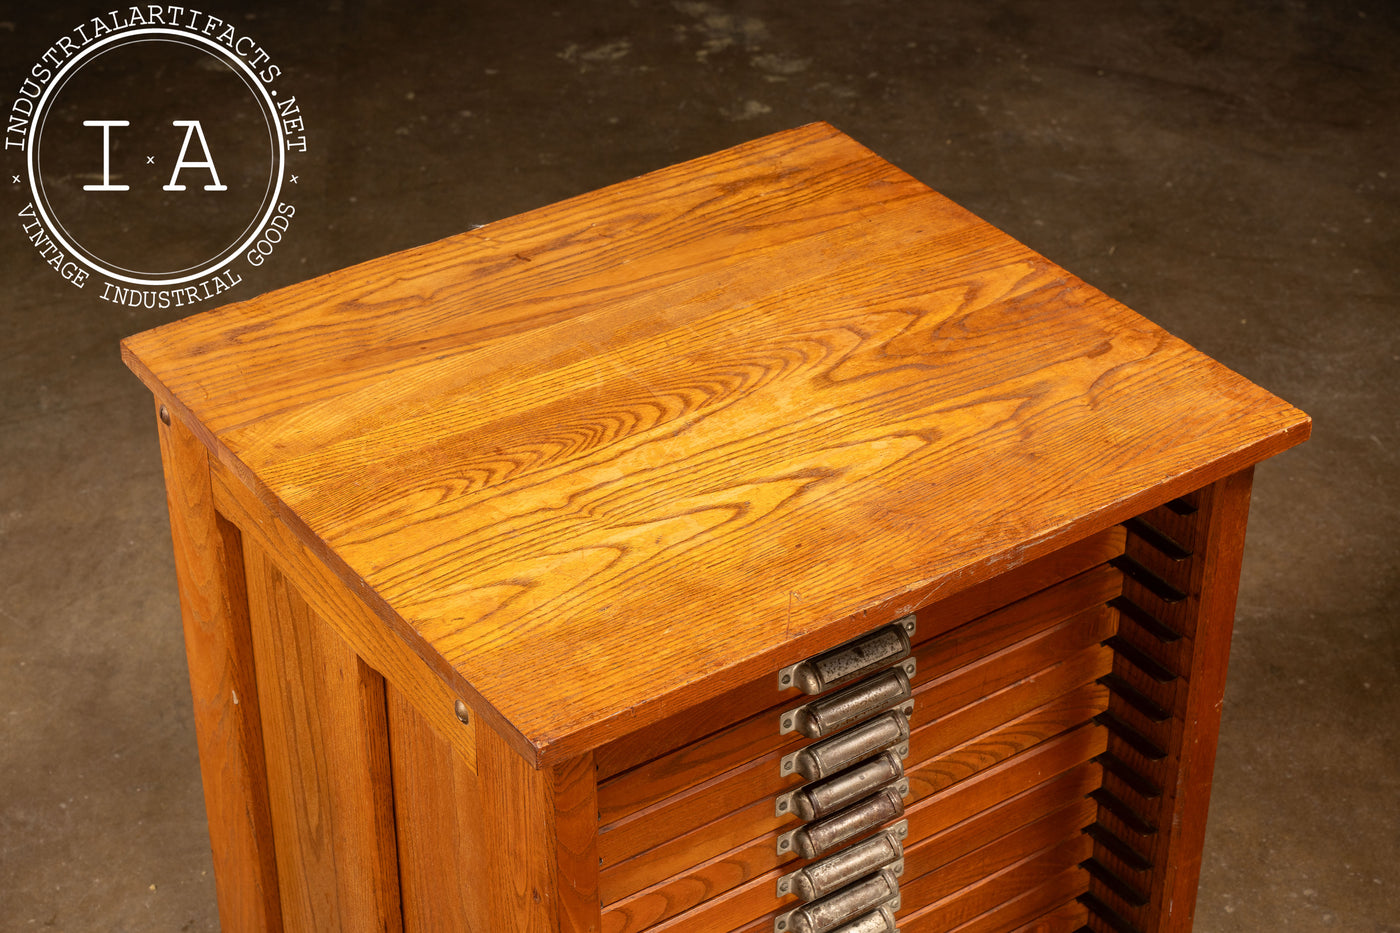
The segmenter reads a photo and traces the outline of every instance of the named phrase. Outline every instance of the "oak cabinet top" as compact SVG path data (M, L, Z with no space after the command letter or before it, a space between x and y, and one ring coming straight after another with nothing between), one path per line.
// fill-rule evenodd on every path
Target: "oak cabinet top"
M126 363L390 626L540 763L586 750L1278 452L1308 436L1307 417L978 219L825 124L813 124L133 336L123 344Z

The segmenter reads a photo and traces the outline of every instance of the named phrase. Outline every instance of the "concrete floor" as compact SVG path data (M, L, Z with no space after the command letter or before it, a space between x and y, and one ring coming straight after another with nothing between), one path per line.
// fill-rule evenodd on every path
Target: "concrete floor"
M293 238L235 297L244 297L816 118L830 121L903 168L1314 416L1314 439L1258 470L1196 930L1400 932L1400 468L1397 248L1400 244L1400 17L1391 3L984 2L722 0L553 7L476 0L406 13L390 3L257 4L245 19L230 2L207 6L254 34L282 66L305 111L310 142ZM11 219L0 236L0 745L0 931L168 931L218 928L150 398L118 360L118 339L181 313L126 309L75 291L41 262ZM99 6L0 7L0 87L9 94L46 46ZM15 188L6 202L12 218L25 201Z

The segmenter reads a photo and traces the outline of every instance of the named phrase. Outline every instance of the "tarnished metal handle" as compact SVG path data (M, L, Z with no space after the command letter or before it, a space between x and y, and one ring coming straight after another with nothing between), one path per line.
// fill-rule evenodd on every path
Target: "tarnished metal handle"
M909 735L908 719L902 710L894 710L785 756L780 763L780 773L784 776L797 772L811 782L827 777L893 746L907 742Z
M896 622L781 670L779 674L779 687L784 690L795 687L810 695L815 695L875 671L908 655L911 650L910 637L914 629L915 616L909 615Z
M903 667L896 667L867 678L855 685L828 696L817 699L780 716L780 734L797 731L810 738L821 738L883 709L887 709L910 699L912 695L911 676ZM911 669L914 663L911 658L907 663Z
M903 778L903 765L898 754L893 751L886 751L874 759L819 782L805 785L778 797L775 806L775 814L780 817L790 813L805 821L819 819L852 802L867 796L882 785L901 782ZM902 782L899 786L903 795L908 782Z
M875 911L857 919L830 932L832 933L898 933L894 912L890 907L882 906Z
M896 910L899 894L897 877L886 868L847 886L825 897L780 916L775 921L775 933L831 933L854 919L864 920L864 915L882 906L890 906Z
M805 859L815 858L878 826L903 815L904 811L903 798L898 788L886 787L871 796L824 819L804 825L779 836L777 840L778 855L794 852Z
M777 883L777 895L781 898L790 893L795 894L804 902L810 902L831 893L865 875L880 868L889 867L898 876L902 870L903 847L895 830L890 829L827 858L823 859L782 877Z

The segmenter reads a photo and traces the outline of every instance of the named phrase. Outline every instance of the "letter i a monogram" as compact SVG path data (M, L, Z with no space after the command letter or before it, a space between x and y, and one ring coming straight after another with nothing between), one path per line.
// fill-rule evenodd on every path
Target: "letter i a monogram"
M130 126L129 121L121 120L84 120L83 126L101 126L103 134L103 183L99 185L83 185L83 191L125 191L130 189L128 185L112 185L110 179L110 142L111 126Z
M45 262L80 290L90 274L105 280L96 288L102 300L135 308L132 297L170 309L204 301L239 284L241 266L260 267L284 238L295 207L282 198L297 181L289 163L306 152L305 126L293 93L273 83L283 71L241 27L186 7L123 4L71 32L81 45L64 38L50 47L22 85L3 130L5 153L22 148L31 202L20 222L23 233ZM197 108L190 106L187 87L194 82L205 92ZM135 82L135 96L126 94L125 79L142 74L149 77ZM16 188L27 180L20 174L10 175ZM119 94L112 80L119 75L123 83Z
M186 133L169 183L162 187L166 191L186 191L186 186L178 183L179 172L185 168L207 168L212 178L212 183L202 186L205 191L226 191L228 187L221 183L199 120L175 120L171 125L186 127ZM115 126L125 127L130 125L128 120L85 120L83 126L101 126L103 133L103 180L101 185L83 185L83 191L128 191L129 185L115 185L111 183L110 161L111 155L111 128ZM187 161L186 157L191 139L196 136L204 157L204 161Z
M212 176L213 184L207 184L202 187L207 191L224 191L228 188L221 184L200 123L198 120L191 121L178 120L172 121L172 125L186 127L186 133L170 182L162 188L167 191L186 191L186 186L177 183L179 173L182 168L207 168ZM206 161L197 162L185 160L191 137L197 134Z

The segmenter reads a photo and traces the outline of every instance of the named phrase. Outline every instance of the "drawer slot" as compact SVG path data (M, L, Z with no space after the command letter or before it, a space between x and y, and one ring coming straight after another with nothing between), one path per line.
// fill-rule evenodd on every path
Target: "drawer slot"
M911 803L991 766L1059 732L1076 718L1087 719L1101 708L1106 690L1093 682L1108 672L1112 653L1099 645L1113 614L1100 605L938 679L927 688L930 699L917 706L911 728L910 761L920 765L906 769L911 780ZM772 755L605 828L598 840L605 867L600 881L607 905L770 832L783 832L783 820L775 815L773 793L777 776L777 758ZM1068 695L1084 690L1078 700ZM766 843L772 853L773 836Z
M729 749L748 745L744 741L734 742L736 729L750 716L773 707L773 680L766 674L725 693L706 705L706 717L695 717L690 710L680 712L644 730L601 747L595 754L600 783L604 784L647 763L693 751L693 768L682 770L683 774L715 774L704 764L719 760L715 746L729 739ZM1090 571L1123 552L1126 535L1122 526L1114 526L918 610L914 650L917 655L920 643L943 638L954 629L1059 586ZM758 728L760 733L772 728L770 720ZM1121 590L1121 584L1115 580L1112 586Z
M774 930L776 919L795 909L796 893L774 895L782 879L791 887L799 872L879 839L894 818L907 830L902 883L931 884L922 876L1073 802L1072 832L1042 849L1073 845L1084 851L1074 861L1041 864L1046 878L1033 881L1035 869L1011 870L1045 851L1009 851L1007 869L1030 886L1014 890L968 884L1000 899L984 909L1017 913L1034 908L1030 921L1062 907L1088 888L1087 860L1095 842L1082 831L1093 823L1099 804L1087 796L1102 786L1101 769L1090 760L1106 750L1108 731L1093 721L1109 706L1109 689L1099 681L1115 673L1112 646L1120 614L1106 604L1122 593L1123 574L1105 563L957 626L920 614L909 658L913 676L884 657L884 670L866 670L799 704L768 691L780 701L692 744L601 782L599 794L603 933L637 933L659 923L665 931ZM903 748L889 749L901 719L907 731L906 794L901 820L890 799L847 834L812 845L811 826L866 802L858 793L881 785L896 800L904 789L886 787ZM830 779L870 768L862 784L823 806L810 795ZM1075 890L1054 903L1018 899L1062 876L1072 879ZM874 908L832 926L880 929ZM777 851L779 837L788 842L788 853ZM905 895L904 904L928 903ZM906 699L900 674L910 681Z
M1101 782L1100 769L1089 760L1103 748L1102 730L1086 731L1081 729L1000 764L909 808L910 832L922 842L912 869L917 875L934 870L1013 830L1076 801L1085 807L1085 823L1093 819L1085 796ZM775 882L793 868L791 864L780 866L768 838L749 842L610 906L604 913L603 933L633 933L665 920L667 933L699 933L744 928L749 918L768 917L762 933L770 933ZM907 858L905 876L911 871Z
M913 658L919 665L913 688L926 688L910 727L917 728L922 717L934 712L941 715L1063 659L1062 637L1038 647L1025 641L1037 633L1046 632L1092 607L1099 607L1118 594L1122 577L1110 568L1098 568L918 645ZM772 714L764 711L710 737L602 782L599 788L600 823L605 835L614 827L665 807L668 820L683 819L674 806L680 795L715 788L717 783L740 779L749 763L777 758L797 749L805 740L795 732L775 738ZM783 791L787 782L771 783L777 778L763 778L750 799ZM711 820L717 811L713 802L699 808ZM1097 641L1111 634L1111 627L1098 630ZM926 685L936 685L937 695L933 697Z
M1087 889L1088 875L1079 865L1092 851L1087 837L1072 837L1026 856L989 874L983 871L976 854L963 864L948 867L947 884L938 888L950 892L941 897L910 887L908 902L927 905L900 918L901 933L944 933L987 913L1012 907L1029 891L1039 890L1046 901L1032 905L1032 909L1042 910L1071 899Z

